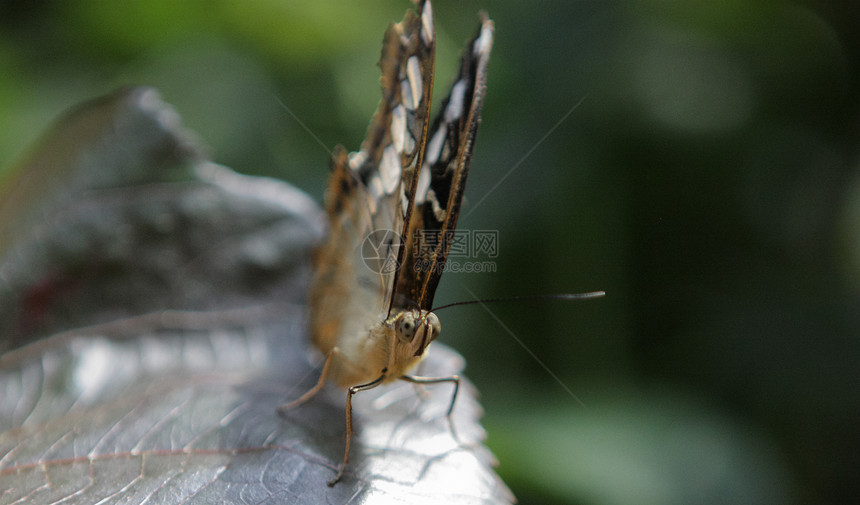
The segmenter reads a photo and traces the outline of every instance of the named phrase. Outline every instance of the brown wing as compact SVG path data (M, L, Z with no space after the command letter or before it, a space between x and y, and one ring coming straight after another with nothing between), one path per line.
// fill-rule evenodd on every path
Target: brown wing
M428 126L434 69L435 33L430 3L422 0L417 12L409 11L400 23L390 25L385 34L380 58L382 98L359 151L347 155L341 147L334 153L326 205L330 231L328 241L317 251L316 262L317 267L310 295L311 325L314 341L325 353L341 339L348 340L367 331L369 324L386 320L403 254L401 239L412 211L418 172L422 164ZM362 246L369 243L379 253L369 259Z
M410 10L400 23L390 26L386 33L380 62L383 97L371 123L361 150L350 157L350 166L367 189L372 231L391 230L403 236L410 222L419 170L422 165L428 125L433 83L435 50L435 31L431 6L428 1L421 1L416 12ZM396 260L392 259L396 268L382 272L381 282L386 304L390 310L398 273L403 260L404 250L401 242L396 249Z
M415 195L415 206L406 235L405 255L395 289L395 297L401 306L416 306L430 311L437 286L444 269L451 243L451 236L456 228L480 117L480 112L486 88L486 73L493 37L493 23L482 13L482 22L477 34L466 48L461 60L460 71L431 128Z

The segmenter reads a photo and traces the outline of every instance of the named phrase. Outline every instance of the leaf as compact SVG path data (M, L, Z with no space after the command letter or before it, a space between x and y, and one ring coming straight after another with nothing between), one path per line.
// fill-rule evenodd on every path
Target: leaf
M308 197L286 184L272 180L240 176L205 159L152 89L135 87L84 105L63 119L20 170L15 186L31 191L0 193L0 236L15 239L0 247L0 328L8 351L0 357L0 503L308 503L510 503L514 498L491 469L492 455L476 442L484 438L473 388L466 382L453 413L458 436L471 444L461 446L451 435L445 417L451 394L449 386L428 387L421 396L406 382L361 393L354 398L357 432L346 477L333 488L326 487L343 455L345 392L328 388L311 401L279 418L275 407L298 396L316 383L319 362L307 346L304 299L310 266L310 251L322 236L320 212ZM422 375L449 375L462 370L462 358L438 344L427 358ZM38 183L46 173L54 177L43 193Z

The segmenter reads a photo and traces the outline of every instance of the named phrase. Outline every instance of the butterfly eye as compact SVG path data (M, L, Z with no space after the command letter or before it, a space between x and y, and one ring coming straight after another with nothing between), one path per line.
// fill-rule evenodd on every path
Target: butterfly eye
M403 341L411 341L414 337L416 324L414 315L408 312L405 312L399 317L399 321L396 327L398 335Z

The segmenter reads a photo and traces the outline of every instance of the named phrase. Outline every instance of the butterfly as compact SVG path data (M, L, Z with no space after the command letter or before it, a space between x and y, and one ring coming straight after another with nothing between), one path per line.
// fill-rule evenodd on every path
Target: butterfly
M486 89L487 66L493 40L493 23L483 13L477 34L465 48L456 79L431 126L429 116L434 74L436 39L431 1L423 0L398 23L390 25L385 34L380 61L382 97L359 151L348 154L341 146L333 153L325 206L329 222L329 239L314 253L316 268L309 297L310 329L314 346L327 357L317 384L298 399L278 409L282 413L312 398L328 380L348 389L346 404L346 443L343 461L330 487L340 479L348 462L352 430L352 395L397 379L421 384L447 382L455 384L448 420L459 387L459 377L418 377L407 374L424 358L432 341L441 334L441 322L431 310L434 294L443 272L459 214Z

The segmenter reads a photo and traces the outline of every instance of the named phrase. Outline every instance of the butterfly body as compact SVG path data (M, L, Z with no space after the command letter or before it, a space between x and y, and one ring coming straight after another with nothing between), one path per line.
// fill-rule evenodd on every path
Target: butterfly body
M461 205L485 88L486 69L492 42L493 23L483 15L478 33L464 52L458 76L431 127L429 117L435 61L435 32L430 0L420 0L417 12L409 11L401 23L391 25L386 32L380 62L383 96L359 151L349 154L340 146L333 152L326 201L330 237L315 253L316 268L309 298L311 340L327 358L318 384L299 399L280 408L282 412L307 400L320 390L327 379L347 389L347 437L344 463L331 485L339 479L348 459L351 429L351 398L354 393L398 379L421 383L453 382L457 391L458 377L424 378L406 375L425 357L428 347L441 331L439 319L431 311L434 294L444 268Z
M390 314L381 306L374 311L367 309L378 304L380 286L375 282L378 274L369 268L357 249L361 237L372 232L367 226L362 227L356 216L361 215L361 211L346 206L359 206L369 198L363 186L347 182L351 196L335 193L345 189L336 171L329 189L330 239L316 254L317 269L310 296L312 340L316 348L325 355L336 352L328 376L342 388L368 382L380 376L385 368L386 382L397 379L419 363L431 341L442 331L438 318L428 310L412 309L399 309ZM418 338L410 338L409 324ZM344 169L336 165L335 171Z

